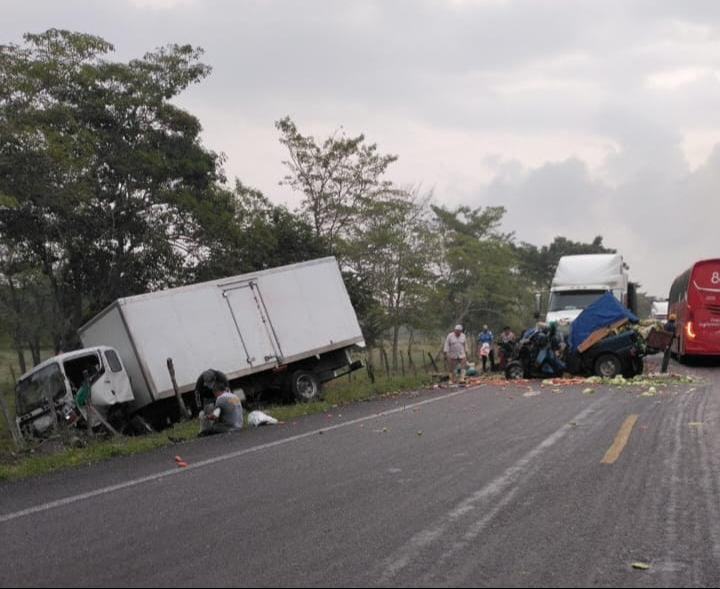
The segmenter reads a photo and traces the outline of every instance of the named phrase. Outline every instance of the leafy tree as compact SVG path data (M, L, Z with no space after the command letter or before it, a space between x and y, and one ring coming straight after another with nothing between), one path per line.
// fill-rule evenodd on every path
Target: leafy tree
M273 205L260 191L247 187L237 180L234 191L217 189L211 198L203 202L201 211L196 211L197 223L190 243L194 244L195 249L188 252L195 262L188 274L191 281L206 280L300 262L329 255L324 242L317 238L311 226L282 206Z
M304 194L301 210L303 214L311 223L317 237L325 239L333 252L363 211L376 197L387 193L392 189L389 181L382 179L388 166L396 160L396 155L379 155L376 144L367 144L363 134L350 138L341 130L326 139L320 144L311 135L303 135L288 116L276 122L276 128L281 132L280 142L288 149L289 159L283 162L289 171L281 183Z
M391 329L393 366L398 367L399 337L401 328L419 322L420 310L428 296L434 279L434 265L438 250L437 240L431 226L430 194L421 194L416 190L392 190L385 194L379 195L365 207L363 216L353 228L346 243L344 259L371 291L379 306L383 311L385 321L380 321L381 316L376 313L374 317L379 328L383 324Z
M462 207L452 210L442 207L435 206L436 226L442 245L442 263L440 267L440 277L435 294L435 301L439 311L439 327L446 329L457 323L462 323L470 334L484 323L495 324L506 323L516 326L525 318L531 305L530 295L525 281L518 269L518 260L512 244L512 235L501 233L500 225L505 212L503 207L472 208Z
M41 362L41 349L43 342L47 341L53 332L52 328L60 319L53 314L52 299L47 278L38 270L27 263L21 251L11 251L0 244L0 330L10 341L17 354L18 364L22 372L26 372L27 366L24 348L30 349L34 366Z
M199 135L201 128L198 119L169 102L177 94L208 75L210 68L198 61L202 51L189 46L171 45L126 63L106 60L114 46L97 36L52 29L40 34L25 34L25 46L9 45L0 46L0 193L13 198L17 206L0 206L0 238L7 248L24 248L30 260L48 279L56 315L70 319L58 338L61 348L73 345L76 329L83 320L116 298L181 281L185 270L188 222L203 200L212 197L215 183L222 180L221 158L201 145Z

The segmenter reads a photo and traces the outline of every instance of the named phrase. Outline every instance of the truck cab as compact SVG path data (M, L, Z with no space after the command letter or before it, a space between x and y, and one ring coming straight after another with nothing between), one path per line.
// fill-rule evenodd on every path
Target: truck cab
M112 408L130 404L134 398L127 372L116 350L110 347L100 346L66 353L48 359L21 376L16 386L16 420L21 432L27 437L41 437L50 433L60 420L71 422L82 418L87 421L87 411L83 403L77 400L78 393L87 378L90 385L91 402L98 412L106 419ZM96 419L90 418L90 426L96 425Z
M588 254L580 255L563 256L559 261L552 283L548 303L546 322L556 322L563 327L573 322L583 310L607 292L611 292L620 303L634 311L636 298L634 286L629 281L622 255L617 254Z

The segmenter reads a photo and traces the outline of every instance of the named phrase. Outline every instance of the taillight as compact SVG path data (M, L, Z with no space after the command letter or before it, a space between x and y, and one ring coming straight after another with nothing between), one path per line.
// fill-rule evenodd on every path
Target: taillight
M686 324L685 328L686 334L689 339L694 340L697 336L695 329L695 327L693 321L688 321Z

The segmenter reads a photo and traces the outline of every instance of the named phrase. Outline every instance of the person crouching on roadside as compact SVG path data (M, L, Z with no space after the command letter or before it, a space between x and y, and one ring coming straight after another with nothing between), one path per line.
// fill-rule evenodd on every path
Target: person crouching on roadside
M221 382L216 382L213 386L212 391L215 398L215 405L207 405L203 411L199 413L201 428L199 436L207 436L238 431L242 429L243 425L243 410L241 400L236 394L232 392Z

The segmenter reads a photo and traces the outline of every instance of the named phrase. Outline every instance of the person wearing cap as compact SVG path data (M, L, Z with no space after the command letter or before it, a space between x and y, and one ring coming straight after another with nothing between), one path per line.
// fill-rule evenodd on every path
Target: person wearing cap
M451 384L455 382L457 368L460 367L460 382L464 384L465 378L465 371L467 363L466 354L466 337L463 331L463 325L456 325L454 329L446 338L443 349L444 355L450 371L450 378Z

